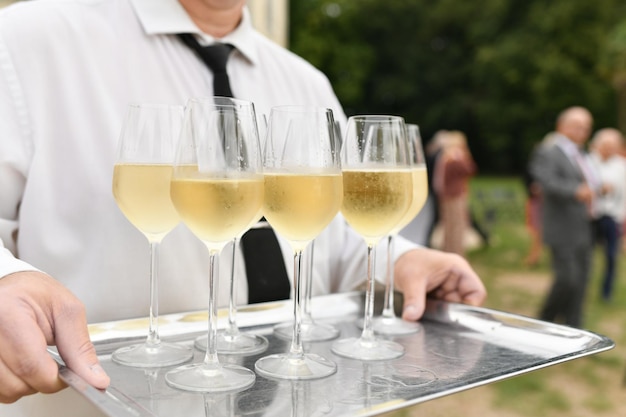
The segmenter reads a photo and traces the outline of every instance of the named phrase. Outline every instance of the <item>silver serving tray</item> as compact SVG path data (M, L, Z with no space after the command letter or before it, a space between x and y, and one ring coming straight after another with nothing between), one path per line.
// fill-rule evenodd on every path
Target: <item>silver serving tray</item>
M390 339L405 345L406 355L394 360L375 362L364 362L339 357L330 351L331 342L305 343L305 350L323 355L337 363L338 370L335 375L323 379L307 381L270 380L258 375L254 386L242 392L227 394L199 394L180 391L165 385L164 376L169 368L140 369L121 366L111 361L110 353L118 347L143 340L148 325L145 319L103 323L90 325L90 333L104 367L111 378L111 386L105 391L100 391L88 385L60 363L62 378L106 415L114 417L139 416L357 416L369 416L391 411L563 362L608 350L614 347L614 342L607 337L586 331L493 310L429 300L419 333ZM273 324L290 321L293 315L293 301L245 306L236 314L240 330L266 335L270 343L268 351L252 356L220 356L222 363L235 363L254 369L254 362L263 355L288 351L290 342L273 336ZM359 335L361 330L354 324L363 316L363 293L356 292L317 297L312 300L312 313L316 321L333 324L341 330L340 338ZM192 344L194 339L206 331L206 311L162 316L160 322L160 332L164 340ZM226 312L219 313L219 327L226 325ZM204 353L196 351L194 361L201 361Z

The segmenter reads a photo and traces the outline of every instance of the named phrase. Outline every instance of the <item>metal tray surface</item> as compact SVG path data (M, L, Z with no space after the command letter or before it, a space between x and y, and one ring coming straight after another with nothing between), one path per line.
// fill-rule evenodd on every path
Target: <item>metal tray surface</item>
M590 332L488 309L429 300L419 333L390 339L405 345L406 354L398 359L376 362L364 362L340 357L329 351L333 341L304 343L305 350L323 355L337 363L337 373L324 379L305 381L271 380L258 375L254 386L242 392L226 394L202 394L179 391L166 385L164 375L170 368L144 369L125 367L111 361L110 353L118 347L139 341L145 337L147 323L146 319L90 324L90 333L105 369L111 377L111 386L105 391L99 391L87 385L68 369L61 365L61 377L107 415L112 417L133 416L293 416L370 416L398 409L563 362L608 350L614 347L614 342L607 337ZM293 316L293 301L243 306L236 315L240 330L262 334L269 339L268 351L248 357L226 355L220 356L221 363L236 363L253 370L256 359L269 354L287 352L290 342L273 336L273 324L290 321ZM312 300L312 314L316 321L333 324L341 330L340 338L360 335L361 330L355 323L362 318L363 294L357 292L317 297ZM206 311L163 316L159 321L162 339L192 344L194 339L206 331ZM219 311L218 327L226 325L226 311ZM201 361L204 353L196 350L194 361Z

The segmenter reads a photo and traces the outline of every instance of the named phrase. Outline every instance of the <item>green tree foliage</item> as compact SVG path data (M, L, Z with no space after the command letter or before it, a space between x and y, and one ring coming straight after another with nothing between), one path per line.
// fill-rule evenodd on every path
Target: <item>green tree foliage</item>
M607 39L601 52L599 67L601 71L612 84L618 95L618 126L623 132L626 131L626 19L614 28L614 30L608 34Z
M621 0L572 0L553 2L541 0L485 0L478 2L454 0L298 0L291 2L291 49L306 58L328 75L348 115L373 113L400 114L410 123L419 123L425 142L439 129L458 129L466 132L473 152L482 172L513 173L523 170L531 147L552 129L558 112L569 105L581 105L590 109L596 118L596 127L616 126L618 111L614 89L598 62L612 31L626 15L626 3Z

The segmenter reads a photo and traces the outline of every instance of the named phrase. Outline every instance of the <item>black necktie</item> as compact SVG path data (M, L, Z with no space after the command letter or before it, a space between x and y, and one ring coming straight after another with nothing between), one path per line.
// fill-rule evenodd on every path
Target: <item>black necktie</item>
M256 303L286 299L290 298L290 285L280 247L274 231L263 218L259 223L245 233L241 239L241 244L244 255L248 284L248 303Z
M233 97L226 68L226 64L229 56L234 47L229 44L217 43L207 46L201 46L193 34L186 33L177 35L190 49L194 50L212 72L214 77L213 82L214 92L214 96Z
M261 222L244 234L241 239L241 243L244 256L248 286L248 303L256 303L286 299L290 297L290 285L279 244L274 232L263 218ZM194 35L186 33L177 35L183 43L196 52L209 69L213 72L214 77L213 84L215 96L233 97L226 68L226 64L230 53L234 49L232 45L219 43L203 47L199 44Z

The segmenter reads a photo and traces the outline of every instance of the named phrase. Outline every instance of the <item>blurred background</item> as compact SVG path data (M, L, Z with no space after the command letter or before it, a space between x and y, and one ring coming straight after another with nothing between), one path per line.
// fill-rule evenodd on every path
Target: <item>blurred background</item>
M612 126L626 132L626 3L622 0L554 0L484 0L479 2L452 0L296 0L289 2L288 47L327 74L347 114L397 114L420 126L425 146L439 129L464 131L479 172L470 182L470 207L487 238L468 251L466 256L484 281L490 294L485 306L535 318L552 279L547 253L542 253L537 263L529 266L525 261L532 244L525 217L526 193L523 178L530 151L553 128L558 112L572 104L587 107L595 117L594 130ZM609 352L577 360L414 406L387 416L526 416L573 417L626 415L626 333L626 271L621 251L615 297L610 305L600 302L599 291L603 261L599 247L594 259L593 275L587 296L585 328L611 337L618 347Z
M559 111L576 104L588 108L594 116L594 130L612 126L626 132L626 3L622 0L572 0L552 2L541 0L485 0L478 2L451 0L296 0L289 3L288 47L327 74L347 114L398 114L419 125L425 146L439 129L464 131L479 173L471 179L469 204L474 217L487 236L465 254L485 283L490 294L485 306L535 318L551 282L549 258L543 251L535 264L525 262L531 243L525 215L527 196L523 179L530 151L553 128ZM387 416L626 416L626 271L623 250L620 256L615 297L611 303L601 303L599 291L603 261L598 247L585 309L585 328L612 338L618 346L611 351L566 363L401 410Z
M471 179L469 205L485 236L465 254L485 283L490 294L485 306L535 318L551 280L547 254L531 265L524 262L532 242L525 221L526 194L523 177L531 148L553 129L558 112L571 105L586 106L595 117L594 130L612 126L626 133L626 2L622 0L571 0L550 2L543 0L248 0L256 27L273 39L308 60L327 74L348 116L356 114L397 114L420 127L425 146L439 129L464 131L479 173ZM626 270L623 250L620 255L615 296L611 303L600 303L599 290L603 261L598 247L586 303L585 328L612 338L618 346L613 350L424 403L386 415L395 417L410 416L626 416ZM0 7L13 2L0 0Z
M612 126L626 128L626 3L620 0L573 0L554 2L538 0L487 0L476 2L453 0L297 0L290 3L289 48L310 61L328 75L348 115L359 113L401 114L409 122L419 124L424 138L428 140L438 129L457 129L466 133L472 151L482 173L517 175L524 168L528 152L553 126L557 113L569 105L586 106L595 117L596 127Z

